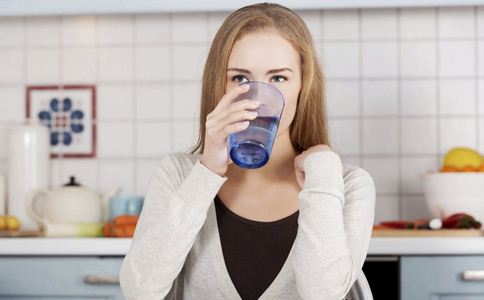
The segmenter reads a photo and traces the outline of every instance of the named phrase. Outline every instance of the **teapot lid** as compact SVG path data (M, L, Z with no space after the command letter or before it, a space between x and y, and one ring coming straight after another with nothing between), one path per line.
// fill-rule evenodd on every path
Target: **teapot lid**
M80 183L78 182L76 182L75 176L70 176L70 178L69 182L63 185L64 186L80 186Z

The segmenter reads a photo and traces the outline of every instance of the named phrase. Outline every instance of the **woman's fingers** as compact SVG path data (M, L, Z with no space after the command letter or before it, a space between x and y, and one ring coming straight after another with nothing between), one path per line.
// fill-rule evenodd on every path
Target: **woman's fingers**
M234 99L239 95L248 91L249 87L249 84L242 84L234 88L225 94L218 103L214 110L213 110L211 114L213 115L217 115L220 111L223 111L226 107L230 105L233 99Z
M234 132L231 130L224 130L230 126L235 125L235 127L236 128L242 128L242 130L246 128L248 126L241 127L236 125L237 124L245 124L249 125L249 120L253 120L257 117L257 113L243 110L243 111L234 112L216 124L213 128L216 130L224 132L223 137L227 137L229 135ZM230 129L234 128L234 127L230 127ZM231 132L229 133L227 135L227 132Z
M246 120L252 120L256 118L258 114L257 112L243 110L241 111L237 111L230 114L226 116L222 123L222 125L228 125L239 121Z
M240 120L237 117L245 112L246 119L251 120L254 113L248 110L254 109L261 103L257 101L248 100L243 100L233 103L223 111L214 116L213 115L211 119L207 120L207 127L216 125L222 123L226 124L228 119L228 123ZM234 113L236 116L234 117Z
M249 123L249 121L241 121L243 122L238 122L224 126L220 126L216 128L212 128L208 129L207 130L208 135L217 141L222 141L224 145L227 138L230 134L244 130L248 127Z

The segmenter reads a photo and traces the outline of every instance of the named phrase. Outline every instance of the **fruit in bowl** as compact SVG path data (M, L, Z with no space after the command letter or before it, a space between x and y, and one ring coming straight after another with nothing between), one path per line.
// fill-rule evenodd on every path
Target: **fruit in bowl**
M443 165L440 169L441 172L484 172L484 157L477 151L473 149L466 147L455 147L448 151L445 155L443 161Z
M478 151L465 147L457 147L448 151L444 157L443 163L438 172L429 172L423 175L423 181L426 204L432 216L442 218L460 212L467 213L474 216L477 221L484 221L484 158Z

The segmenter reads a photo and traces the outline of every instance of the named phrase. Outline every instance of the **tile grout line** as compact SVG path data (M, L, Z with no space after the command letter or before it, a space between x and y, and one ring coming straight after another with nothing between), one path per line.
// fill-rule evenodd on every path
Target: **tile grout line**
M169 98L170 96L169 107L170 115L168 119L169 121L170 130L169 132L170 152L174 152L174 133L173 135L175 118L174 117L174 86L175 82L174 77L174 42L173 44L174 38L173 30L174 28L174 13L168 13L169 39L169 58L170 56L169 63Z
M359 162L362 167L364 167L364 159L363 154L364 146L363 148L364 140L363 141L364 134L363 106L363 85L362 81L363 75L363 51L362 46L363 48L362 39L362 10L357 8L358 39L358 95L359 113L358 117L359 129Z
M138 145L137 127L138 123L138 114L137 110L138 100L137 93L138 87L138 83L136 71L136 54L138 49L138 45L136 43L136 36L135 32L137 24L137 20L138 14L130 14L131 28L131 43L132 71L134 75L131 79L131 95L132 99L131 103L132 107L132 120L130 121L131 127L133 144L132 147L132 158L133 162L132 180L133 180L130 193L136 194L138 185L138 177L139 161L137 145Z
M459 41L474 41L475 38L480 41L484 41L484 37L477 36L476 38L472 37L454 37L432 38L400 38L401 41L410 42L417 42L448 41L452 42ZM316 39L315 42L322 43L353 43L361 41L364 42L386 42L397 41L397 39L391 38L369 38L353 39L349 38L347 39ZM147 42L137 43L138 46L149 47L156 47L173 45L180 46L200 46L206 43L197 41L193 42L187 41L182 42ZM120 42L122 43L103 43L103 47L116 48L130 47L130 43ZM64 46L67 49L78 49L89 48L92 46L88 44L72 44ZM28 48L35 49L44 49L55 48L55 45L33 45ZM11 49L16 49L20 46L0 45L0 50Z
M478 30L479 32L478 23L478 7L476 6L473 11L474 15L474 35L475 65L474 63L475 72L474 89L475 93L474 97L475 101L475 113L476 119L475 123L476 129L476 149L480 149L481 145L480 136L480 125L479 112L480 108L479 97L479 60L480 62L479 55L479 49Z
M64 85L64 74L63 70L64 68L63 61L62 56L63 58L64 44L63 46L64 41L62 37L63 23L61 15L54 17L57 21L57 25L59 29L58 44L57 49L58 47L58 62L59 66L58 67L60 87L62 91ZM58 158L61 171L60 174L59 183L64 182L61 180L66 178L66 163L64 155L65 151L65 147L64 147L62 142L58 143L59 150L59 154ZM92 118L90 122L92 124Z
M100 136L99 133L99 124L97 121L99 117L99 113L97 107L99 107L99 103L100 99L99 94L100 70L100 50L98 38L99 27L98 16L94 17L95 37L95 43L94 47L95 51L95 63L96 75L95 81L96 93L95 98L96 96L96 105L95 110L96 114L96 118L94 121L96 130L95 134L96 146L95 153L96 151L97 172L98 190L99 192L101 188L101 168L99 158L99 144L98 140Z
M402 104L401 89L401 75L402 71L401 64L401 23L401 9L397 7L396 12L396 33L397 37L396 41L397 73L397 132L398 138L397 145L397 153L398 157L397 162L397 169L398 167L397 178L398 183L397 187L398 199L399 219L404 219L404 203L402 195L402 154L402 115L401 108Z
M435 31L436 46L435 51L436 51L435 60L436 76L435 80L436 96L435 102L436 106L436 117L437 115L436 124L436 142L437 154L436 165L437 163L436 169L438 169L442 151L441 130L441 123L442 117L440 103L440 86L441 82L440 65L440 42L438 39L440 32L439 26L440 20L440 11L438 7L434 8L435 12L435 23L434 21Z
M170 80L130 80L126 81L120 80L100 80L100 83L107 85L116 85L120 83L126 83L135 82L145 84L169 84ZM361 77L326 77L325 80L332 82L357 82ZM417 77L401 76L400 78L402 81L414 81L431 80L435 80L437 76L425 76ZM461 76L443 76L441 77L447 80L474 80L476 77L475 75L465 75ZM372 77L364 77L364 81L394 81L398 79L398 77ZM19 81L17 82L0 82L0 87L17 87L23 83ZM178 79L176 83L190 84L194 84L199 83L199 80L189 79ZM480 80L484 80L484 76L476 76ZM22 48L17 48L17 50L22 50Z

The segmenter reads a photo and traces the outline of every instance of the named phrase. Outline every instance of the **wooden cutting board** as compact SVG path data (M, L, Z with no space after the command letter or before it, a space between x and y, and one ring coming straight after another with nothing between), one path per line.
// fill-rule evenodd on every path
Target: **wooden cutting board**
M372 237L480 237L484 236L484 230L476 229L442 229L436 230L414 229L373 229L372 233Z
M0 237L37 237L42 235L40 231L34 230L18 230L12 231L4 230L0 230Z

